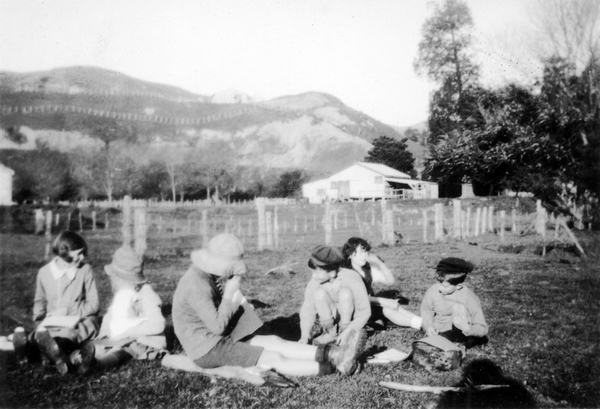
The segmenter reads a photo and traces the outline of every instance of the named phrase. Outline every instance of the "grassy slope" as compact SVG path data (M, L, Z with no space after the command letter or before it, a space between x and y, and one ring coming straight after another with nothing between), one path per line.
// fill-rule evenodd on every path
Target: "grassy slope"
M17 369L5 353L2 358L0 407L243 407L332 408L465 406L467 397L473 407L524 407L536 404L543 407L597 407L600 403L600 368L598 353L600 303L597 296L600 285L597 253L585 260L555 251L542 258L526 251L518 255L486 250L481 237L480 247L454 242L444 244L408 245L398 248L377 248L377 252L397 274L397 287L408 302L407 309L417 311L423 293L433 282L428 266L445 256L462 256L475 262L478 268L468 281L480 298L490 326L490 341L487 345L471 350L461 370L444 373L429 373L410 361L386 366L369 366L351 379L337 375L299 379L300 388L291 390L280 390L163 369L158 362L133 362L119 369L85 376L71 375L59 377L52 368L32 367ZM310 245L285 252L249 253L246 257L251 271L244 283L246 295L268 305L258 310L266 323L265 329L292 340L298 339L297 314L308 275L304 266ZM30 311L36 271L42 264L44 238L27 235L2 235L2 269L0 273L1 310L12 304ZM170 304L177 282L187 267L189 250L201 245L197 236L152 237L146 270L165 304ZM445 394L440 396L387 390L377 385L379 381L386 380L412 384L444 386L460 384L467 375L475 383L499 383L511 385L511 389L470 395ZM110 288L102 269L118 246L118 229L95 233L85 232L91 248L90 261L96 271L104 310L110 300ZM394 329L371 336L367 347L374 351L387 347L405 350L421 333L407 329ZM299 261L298 274L266 276L261 272L290 260ZM600 239L596 233L579 237L589 251L598 247ZM0 333L7 334L15 325L3 317L0 321Z

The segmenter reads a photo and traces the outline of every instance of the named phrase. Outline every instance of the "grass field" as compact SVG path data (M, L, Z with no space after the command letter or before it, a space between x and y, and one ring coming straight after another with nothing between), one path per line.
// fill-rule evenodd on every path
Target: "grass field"
M381 247L373 249L395 272L398 282L394 287L407 301L406 309L417 312L424 292L434 281L430 268L445 256L459 256L473 261L477 268L467 281L481 300L490 327L489 344L470 350L461 368L454 371L430 373L411 361L381 366L365 365L360 373L350 378L337 375L296 379L299 386L293 389L260 387L234 380L212 379L206 376L163 368L158 361L136 361L117 369L85 376L70 374L61 378L53 368L37 366L17 367L8 352L2 354L0 380L0 407L232 407L335 408L502 407L600 407L600 235L596 232L582 232L578 236L588 258L577 257L566 247L558 247L542 256L533 235L499 246L480 237L477 243L452 242L433 244L408 244L398 247ZM243 291L251 299L262 302L257 310L265 322L263 332L274 333L292 341L299 338L298 315L304 288L309 278L306 263L311 245L304 244L283 252L250 252L245 256L251 271L243 283ZM1 239L0 310L13 306L31 312L36 272L43 265L44 237L27 234L2 234ZM201 244L199 236L166 235L150 237L146 272L164 303L169 306L178 281L189 265L189 252ZM89 260L96 274L104 312L111 298L108 280L102 268L120 244L119 231L84 232L90 247ZM378 385L381 380L418 385L445 386L472 384L508 384L509 388L469 394L446 393L441 395L389 390ZM389 347L408 351L412 342L423 334L411 329L392 329L370 335L365 356ZM295 274L263 274L269 269L287 262L294 263ZM0 320L0 335L8 335L17 325L3 316Z

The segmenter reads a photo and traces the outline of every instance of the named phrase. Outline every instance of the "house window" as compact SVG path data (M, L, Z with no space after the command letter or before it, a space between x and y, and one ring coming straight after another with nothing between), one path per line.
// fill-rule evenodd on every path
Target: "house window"
M326 196L326 190L324 189L318 189L317 192L317 196Z
M374 183L379 184L383 183L383 177L381 176L375 176L374 181Z
M332 181L331 184L331 189L337 189L338 187L338 182L336 181Z

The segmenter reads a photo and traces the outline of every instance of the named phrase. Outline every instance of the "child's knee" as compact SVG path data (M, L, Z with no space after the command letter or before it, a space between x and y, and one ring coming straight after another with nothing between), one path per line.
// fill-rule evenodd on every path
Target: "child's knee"
M353 297L352 292L348 289L344 288L340 290L339 295L339 302L341 303L353 305Z
M453 316L458 316L456 315L463 316L469 313L465 305L459 303L455 303L452 307L452 312Z
M320 288L316 290L313 296L316 303L323 303L327 301L329 297L329 296L325 290Z

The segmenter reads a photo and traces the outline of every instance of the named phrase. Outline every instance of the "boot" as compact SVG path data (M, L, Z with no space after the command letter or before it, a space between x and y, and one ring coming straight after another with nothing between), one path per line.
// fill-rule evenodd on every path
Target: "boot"
M22 365L28 362L28 347L29 347L25 331L23 327L17 327L13 334L13 341L12 339L16 359L18 364Z
M324 330L324 332L319 336L313 339L312 344L317 346L322 345L326 345L334 342L338 340L338 335L337 326L333 326Z
M328 361L332 363L341 374L348 375L352 375L358 369L358 359L364 349L366 342L366 333L364 329L356 330L352 329L345 343L339 346L335 345L330 345L327 355Z
M64 375L68 373L68 358L61 349L54 339L50 335L47 329L41 326L36 332L36 340L42 351L54 364L60 375Z
M82 347L80 351L81 361L78 366L77 370L79 374L85 374L94 366L95 362L95 347L92 342L86 342Z

